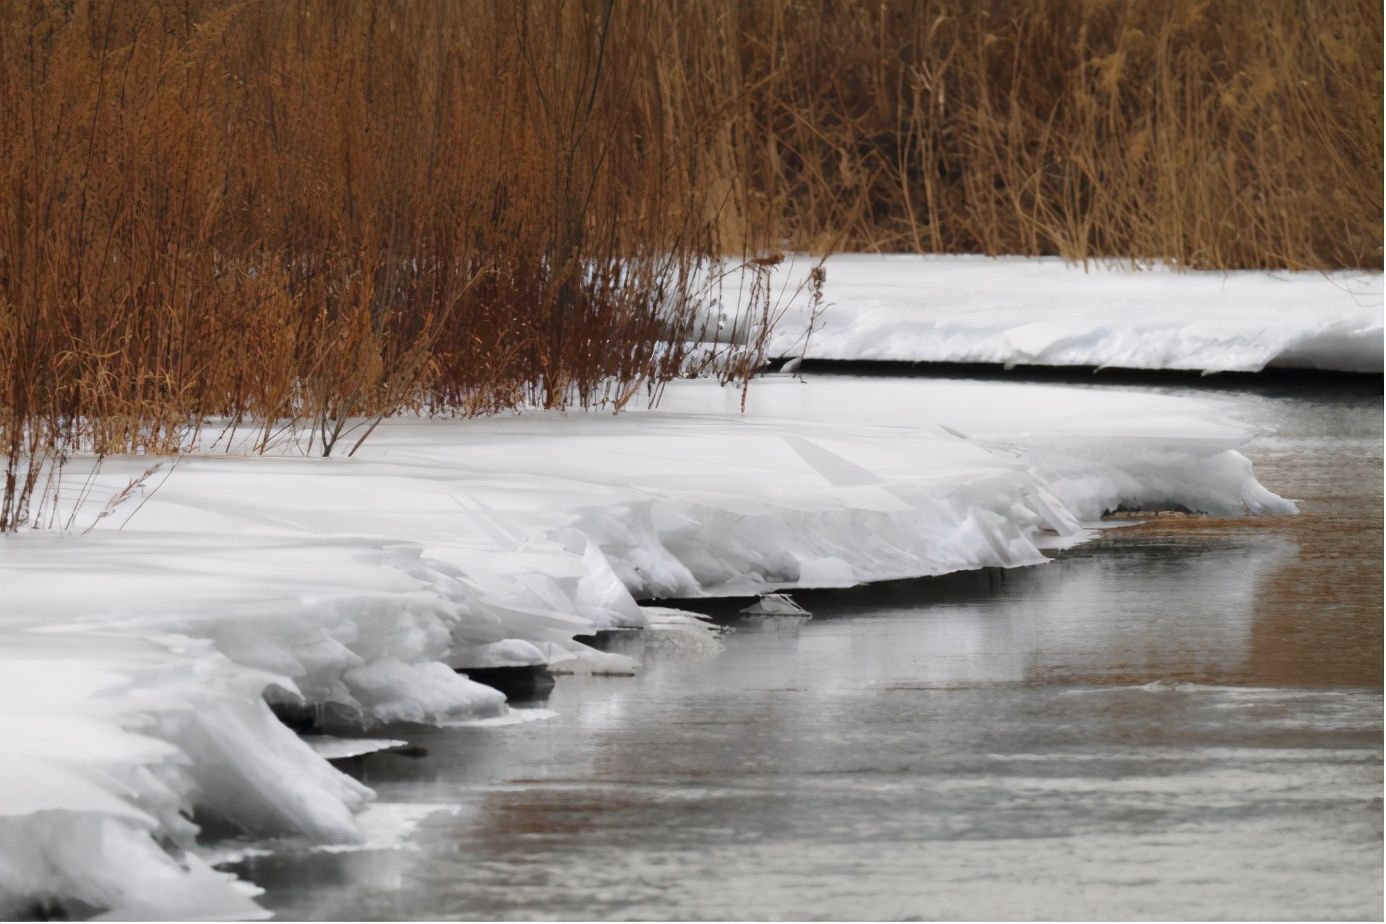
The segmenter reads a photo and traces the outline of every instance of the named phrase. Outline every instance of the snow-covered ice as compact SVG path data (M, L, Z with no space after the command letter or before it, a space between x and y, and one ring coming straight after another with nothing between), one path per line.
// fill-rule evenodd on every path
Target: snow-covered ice
M212 870L198 858L192 812L254 836L290 836L346 845L362 837L356 818L371 796L276 720L264 701L306 704L344 722L507 722L503 697L451 669L543 663L565 670L623 673L639 667L633 658L593 651L573 639L604 629L647 626L679 651L715 651L716 639L688 614L638 604L638 599L760 593L1045 562L1044 549L1082 540L1086 523L1115 508L1185 508L1225 515L1293 512L1293 505L1261 487L1238 448L1253 435L1213 400L991 383L770 377L753 385L744 417L739 394L703 380L672 383L659 409L613 416L537 413L469 421L408 418L384 421L354 458L308 459L286 445L273 457L195 454L147 482L110 517L96 514L149 464L145 459L72 460L51 515L75 527L66 533L33 531L0 540L0 721L8 744L0 756L0 914L49 903L128 915L245 916L255 912L249 888Z
M1380 272L1177 272L1162 266L1140 271L1093 265L1072 265L1057 259L854 254L831 256L825 264L824 304L804 345L814 311L804 285L812 259L789 259L773 272L774 310L784 312L769 341L769 356L820 359L1163 369L1213 373L1283 367L1377 373L1383 370L1383 278ZM738 276L732 276L720 297L725 328L737 325Z
M370 791L333 769L273 716L260 695L267 684L289 682L230 662L208 642L0 628L0 905L0 916L8 919L48 906L109 912L130 919L154 917L237 918L258 916L254 889L208 867L194 850L197 827L184 816L192 811L258 835L300 835L322 842L350 842L359 837L354 814L365 806Z

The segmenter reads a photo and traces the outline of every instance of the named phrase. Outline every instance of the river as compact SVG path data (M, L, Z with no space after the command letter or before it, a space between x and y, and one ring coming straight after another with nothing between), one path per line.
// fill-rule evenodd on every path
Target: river
M649 651L639 678L561 678L545 706L554 717L505 727L401 730L426 755L373 754L361 770L384 802L450 805L423 818L401 849L277 852L233 867L266 888L265 906L291 919L777 919L1097 918L1380 919L1382 915L1382 402L1379 389L1271 383L1224 390L1240 417L1274 431L1247 448L1266 487L1301 501L1301 516L1231 521L1166 515L1111 531L1041 567L795 595L816 617L742 621L718 656L693 661Z

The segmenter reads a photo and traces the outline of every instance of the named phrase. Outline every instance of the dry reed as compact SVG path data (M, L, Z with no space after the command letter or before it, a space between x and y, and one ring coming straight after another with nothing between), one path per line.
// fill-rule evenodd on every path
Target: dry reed
M729 159L751 205L731 222L773 216L800 250L840 244L858 250L1057 255L1073 260L1163 261L1203 269L1381 267L1382 255L1382 6L1373 0L981 0L746 3L704 0L705 29L720 35L700 67L717 73L718 91L739 104L738 121L727 127Z
M702 267L730 252L763 261L785 248L1055 254L1077 260L1108 257L1211 268L1381 265L1381 7L1368 1L1092 0L882 0L637 3L632 0L355 0L0 0L0 450L5 456L0 532L25 523L40 481L72 451L167 453L189 446L209 420L266 448L287 427L320 453L351 451L381 416L406 410L477 415L524 404L622 407L681 371ZM744 385L755 356L729 350L710 371Z

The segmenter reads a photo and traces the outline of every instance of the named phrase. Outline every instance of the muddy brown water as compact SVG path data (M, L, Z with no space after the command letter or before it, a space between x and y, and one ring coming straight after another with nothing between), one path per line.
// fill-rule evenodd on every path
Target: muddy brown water
M282 849L233 867L267 888L264 905L289 919L980 919L1380 919L1382 915L1382 408L1379 390L1296 386L1228 392L1239 416L1276 431L1247 447L1263 484L1301 502L1301 516L1246 521L1156 516L1064 553L1048 566L799 596L815 619L743 621L716 658L690 661L649 651L640 678L562 678L546 705L556 716L511 727L392 730L428 750L421 760L382 754L363 761L363 776L386 803L439 804L397 848L335 853Z

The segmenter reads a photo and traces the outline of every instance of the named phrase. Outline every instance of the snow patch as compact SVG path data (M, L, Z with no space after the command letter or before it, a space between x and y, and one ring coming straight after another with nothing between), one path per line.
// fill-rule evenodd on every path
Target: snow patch
M827 259L824 304L815 321L807 292L796 289L811 264L807 259L786 261L775 272L772 290L782 294L782 316L769 341L770 356L822 359L1063 366L1255 372L1271 366L1376 373L1383 371L1382 273L1367 272L1179 272L1163 266L1137 271L1092 265L1086 267L1051 258L843 254Z

